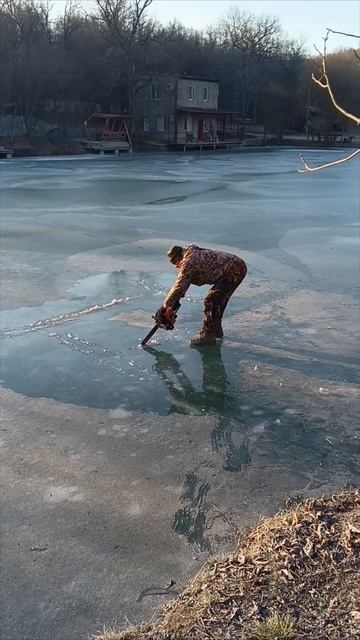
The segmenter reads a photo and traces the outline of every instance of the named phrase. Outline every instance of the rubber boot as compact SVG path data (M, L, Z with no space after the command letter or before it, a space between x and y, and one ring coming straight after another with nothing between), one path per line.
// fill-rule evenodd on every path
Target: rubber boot
M210 333L205 331L203 329L191 340L190 345L196 347L201 346L205 346L216 345L216 337L214 333Z
M219 323L215 325L212 332L216 338L221 339L224 337L223 331L222 328L220 321Z

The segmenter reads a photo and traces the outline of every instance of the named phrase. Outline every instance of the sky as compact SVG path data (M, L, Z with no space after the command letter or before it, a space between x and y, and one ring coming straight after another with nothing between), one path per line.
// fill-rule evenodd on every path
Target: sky
M148 15L165 24L175 19L187 27L204 30L225 16L231 7L237 7L242 11L260 15L267 15L273 17L278 17L283 30L289 38L304 41L309 53L315 53L314 45L321 49L327 27L337 31L358 35L360 31L360 0L208 0L154 0L148 11ZM328 44L328 52L344 47L358 47L357 39L331 34ZM62 13L65 4L64 0L50 0L54 13ZM95 7L95 0L80 0L79 4L85 9L89 11Z

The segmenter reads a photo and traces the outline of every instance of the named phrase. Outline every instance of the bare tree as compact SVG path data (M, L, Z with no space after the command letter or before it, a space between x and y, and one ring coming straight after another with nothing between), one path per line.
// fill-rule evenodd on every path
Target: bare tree
M358 39L360 38L360 36L336 31L328 28L324 40L323 52L321 53L317 50L322 61L318 67L318 75L312 74L312 81L327 93L336 111L349 120L359 126L360 124L360 117L350 112L340 105L334 94L327 67L327 44L330 33L335 33ZM303 167L304 168L298 170L300 173L315 172L326 168L344 163L350 160L360 154L360 149L357 149L356 151L338 160L313 167L308 164L302 154L300 157ZM360 59L356 50L353 51L357 59Z
M278 19L269 17L258 17L254 15L242 13L239 9L235 8L230 11L226 20L222 21L223 38L225 43L229 46L249 55L254 54L258 55L263 58L272 55L278 51L279 47L279 37L281 29Z
M32 0L31 2L25 2L25 0L0 0L0 7L5 10L7 14L16 26L20 40L28 47L41 39L45 38L50 41L51 39L50 14L50 9L48 4L43 2L36 3Z
M144 35L146 24L145 12L152 2L152 0L95 0L99 10L100 20L104 23L113 37L124 51L128 49L135 40L141 39Z
M52 37L51 24L49 16L49 5L43 2L39 2L20 0L0 0L0 10L5 14L8 21L8 32L11 31L12 43L9 49L6 63L11 78L10 85L9 99L13 106L13 112L23 116L27 132L31 138L33 130L33 119L40 109L44 101L44 91L51 73L52 59Z
M81 3L77 0L67 0L64 10L63 15L58 18L56 22L56 30L60 35L65 45L67 44L73 33L77 30L82 27Z
M250 111L255 109L255 98L262 83L265 62L278 54L282 48L281 27L277 18L244 13L237 8L232 8L226 18L220 22L212 37L227 53L237 53L236 70L238 81L238 87L241 97L241 109L244 118L250 115Z
M98 11L98 18L104 26L114 45L112 51L113 63L118 66L119 72L124 78L127 89L127 108L132 114L134 98L136 91L138 58L144 55L146 45L153 36L153 23L146 18L146 11L151 4L153 0L96 0Z

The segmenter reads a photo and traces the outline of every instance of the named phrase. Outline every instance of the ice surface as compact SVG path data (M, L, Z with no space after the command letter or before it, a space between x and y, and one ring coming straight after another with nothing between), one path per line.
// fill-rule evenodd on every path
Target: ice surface
M332 491L355 479L358 468L359 330L358 165L355 161L314 175L298 175L299 149L278 149L209 154L125 154L119 157L39 158L1 162L2 281L1 286L1 395L5 405L4 460L12 498L7 500L10 560L7 575L14 585L13 607L9 609L9 628L13 628L14 610L23 629L42 632L34 613L39 602L50 627L41 637L55 637L65 616L84 638L115 617L122 602L121 615L136 621L150 618L161 601L149 598L136 602L144 584L162 584L166 573L180 584L199 569L190 558L226 550L237 529L253 524L261 514L281 509L285 496ZM189 349L189 340L202 324L202 300L208 287L191 287L183 301L174 332L158 331L146 350L138 345L153 325L153 315L178 273L165 259L168 245L195 243L243 255L248 265L247 278L229 302L223 321L225 340L216 349ZM38 562L31 571L26 550L35 544L33 535L42 530L60 570L40 575ZM343 156L343 150L306 150L306 159L314 164ZM68 588L76 573L80 606L69 613ZM57 588L57 616L46 604ZM30 517L19 520L25 498Z
M13 310L2 309L3 365L3 384L29 395L54 397L58 400L116 410L200 415L243 415L267 417L268 410L258 404L258 398L236 397L233 387L241 360L252 358L253 370L260 379L263 375L260 363L295 363L299 370L326 377L321 386L327 389L326 378L354 381L359 374L351 362L357 330L356 324L358 281L358 234L353 232L358 217L355 163L314 177L297 174L298 151L287 149L224 154L198 155L159 154L100 158L95 157L20 160L2 165L3 230L9 263L5 283ZM168 245L194 243L240 254L248 261L248 277L230 301L224 317L224 330L233 342L225 342L221 359L188 350L188 341L202 323L202 299L208 288L191 286L183 302L174 332L158 331L145 351L138 345L153 325L152 316L178 273L165 258ZM29 298L29 291L43 298L40 304L25 305L20 302ZM321 161L326 151L307 151L309 161ZM36 251L40 267L25 268ZM15 290L11 285L15 267L20 273ZM30 364L30 374L21 364L25 357ZM17 308L13 308L15 294L19 299Z

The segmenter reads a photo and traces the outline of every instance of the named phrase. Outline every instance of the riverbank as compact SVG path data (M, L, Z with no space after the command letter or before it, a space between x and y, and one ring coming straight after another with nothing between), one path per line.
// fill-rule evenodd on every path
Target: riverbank
M360 633L360 592L359 569L360 534L360 491L348 490L332 496L305 500L299 503L292 501L285 510L272 517L263 519L246 535L240 535L235 551L210 560L179 597L170 603L156 622L120 632L111 631L95 636L92 640L214 640L242 638L246 640L294 640L302 638L309 640L327 639L336 640L358 638Z
M12 150L12 157L18 158L33 157L44 157L78 155L88 155L88 151L85 151L79 139L51 140L47 137L36 137L31 140L25 137L13 140L6 138L0 138L0 145ZM261 137L242 140L236 147L230 146L222 149L204 146L200 151L205 153L217 151L223 151L227 152L253 149L284 148L290 148L297 147L305 149L350 149L360 147L360 138L353 138L343 142L336 142L330 143L307 140L305 136L299 135L284 136L281 142L270 136L265 140ZM153 143L149 142L133 141L133 152L150 153L157 153L172 150L165 144ZM198 152L199 148L192 149L189 145L185 151L190 152Z

